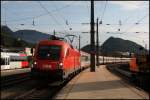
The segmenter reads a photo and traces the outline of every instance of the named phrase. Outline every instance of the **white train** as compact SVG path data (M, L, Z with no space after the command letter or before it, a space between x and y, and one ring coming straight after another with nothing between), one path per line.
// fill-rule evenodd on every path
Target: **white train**
M27 59L27 55L23 53L19 53L5 52L1 52L1 70L15 69L22 68L28 68L29 66L28 60Z
M125 63L130 62L131 58L119 57L108 57L104 56L103 58L103 56L99 56L99 61L100 65L102 63L106 64L104 63Z
M103 56L99 56L99 63L102 64L116 63L129 63L131 59L132 58L120 57L113 57ZM90 54L86 53L81 51L81 61L84 60L82 61L87 61L90 65ZM94 57L96 58L96 56ZM94 60L96 61L96 59ZM82 65L82 62L81 63Z

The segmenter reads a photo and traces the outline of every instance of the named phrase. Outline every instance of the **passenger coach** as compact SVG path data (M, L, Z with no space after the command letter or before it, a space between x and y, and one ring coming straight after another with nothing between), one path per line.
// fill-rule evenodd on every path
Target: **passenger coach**
M24 53L20 53L6 52L1 52L1 59L0 57L1 61L1 70L7 70L16 69L29 68L29 65L27 55Z

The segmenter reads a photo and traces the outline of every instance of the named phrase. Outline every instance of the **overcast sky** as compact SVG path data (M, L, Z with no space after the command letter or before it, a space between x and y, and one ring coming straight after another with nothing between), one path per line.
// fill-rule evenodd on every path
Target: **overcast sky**
M1 24L3 25L7 25L14 31L25 29L30 29L40 31L49 34L53 34L54 28L57 33L58 36L63 36L65 35L58 32L61 32L66 34L68 33L76 35L81 35L81 47L85 45L90 43L90 33L81 33L84 32L90 32L90 24L81 24L84 23L90 23L90 1L1 1ZM99 27L99 32L100 44L101 44L107 39L111 36L122 38L124 39L133 41L145 47L145 43L146 44L148 49L149 47L149 1L99 1L95 1L95 22L97 17L101 20L101 18L103 22ZM78 44L78 40L76 37L72 45L77 46ZM34 23L36 25L33 25L33 21ZM72 28L72 30L69 29ZM120 31L117 30L120 29ZM23 24L25 25L20 25ZM118 34L121 33L123 34Z

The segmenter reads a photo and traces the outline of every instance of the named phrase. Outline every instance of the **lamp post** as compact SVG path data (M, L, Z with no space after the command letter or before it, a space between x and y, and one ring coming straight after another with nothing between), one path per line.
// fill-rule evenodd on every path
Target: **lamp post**
M92 52L95 52L95 45L94 41L95 43L94 34L95 34L94 27L94 0L91 0L91 24L90 22L91 26L91 43L90 50L91 48L90 52L91 50L90 57L90 62L91 66L90 64L90 70L91 72L95 72L95 53Z
M81 45L80 43L81 39L80 41L81 38L79 34L79 53L80 51L80 45Z
M97 41L96 50L97 48L96 53L96 64L98 67L99 63L99 41L98 28L98 23L99 25L98 21L98 17L97 19L97 24L96 22L97 26L97 35L96 33L97 37L97 40L96 43Z

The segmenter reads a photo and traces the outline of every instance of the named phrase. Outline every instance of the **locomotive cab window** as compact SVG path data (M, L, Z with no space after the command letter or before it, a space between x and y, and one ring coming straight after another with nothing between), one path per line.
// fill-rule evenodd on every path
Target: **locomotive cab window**
M69 55L69 49L67 49L66 56L67 58Z
M40 45L38 49L38 56L40 59L44 59L55 60L59 60L60 56L61 48L61 46L55 45Z

